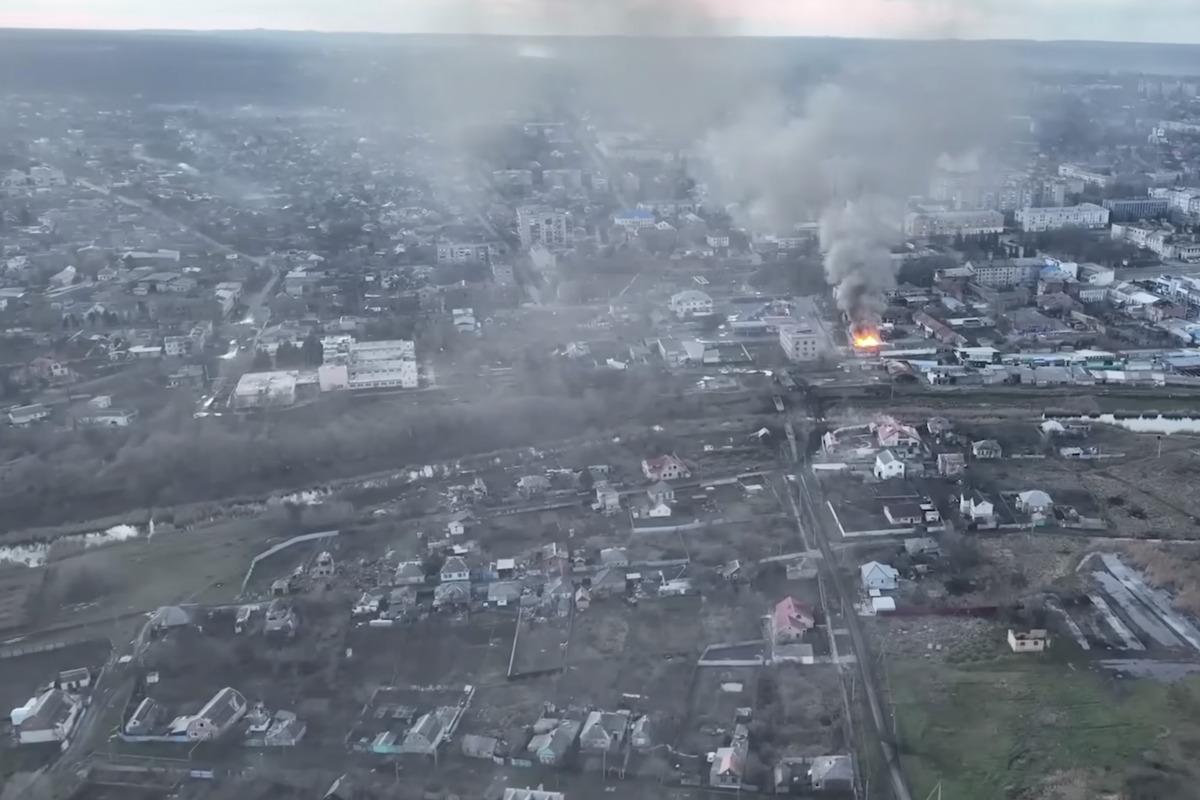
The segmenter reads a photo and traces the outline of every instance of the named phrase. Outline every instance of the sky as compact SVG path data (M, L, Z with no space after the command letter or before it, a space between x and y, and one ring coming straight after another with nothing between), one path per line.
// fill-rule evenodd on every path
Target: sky
M1200 0L1 0L0 27L95 29L252 29L419 33L593 34L662 32L719 34L920 38L950 37L967 38L1074 39L1117 41L1200 43Z

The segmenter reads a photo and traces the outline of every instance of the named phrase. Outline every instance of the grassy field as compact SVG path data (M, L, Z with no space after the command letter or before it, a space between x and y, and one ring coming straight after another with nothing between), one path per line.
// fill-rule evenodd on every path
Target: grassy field
M941 780L944 796L979 800L1029 798L1070 800L1105 796L1165 800L1193 798L1200 769L1193 756L1200 748L1200 678L1172 684L1140 680L1118 680L1079 663L1075 668L1053 657L1005 655L989 661L963 665L935 664L913 658L892 661L889 666L892 693L895 698L899 745L914 797L925 798Z

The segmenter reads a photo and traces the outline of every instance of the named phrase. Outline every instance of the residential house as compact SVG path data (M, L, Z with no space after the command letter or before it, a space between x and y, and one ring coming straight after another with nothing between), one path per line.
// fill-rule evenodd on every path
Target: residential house
M630 743L634 750L644 751L654 747L653 727L649 715L643 715L633 722L630 732Z
M748 754L749 738L747 726L739 722L735 727L730 746L718 748L715 752L710 769L709 778L710 785L722 788L741 789Z
M336 568L332 555L327 551L322 551L318 556L311 570L312 577L320 579L328 579L334 576Z
M12 711L10 718L19 744L32 744L64 741L70 736L82 711L82 702L75 696L61 689L52 688L31 699L24 705Z
M673 488L665 481L660 480L651 485L647 490L647 495L650 501L654 505L662 504L671 505L675 500L675 494Z
M960 453L939 453L937 457L937 468L939 476L950 478L958 477L964 473L966 468L966 464L964 456Z
M574 745L581 729L581 724L578 720L542 718L534 726L535 733L526 748L542 765L553 766L560 765Z
M1053 509L1053 501L1049 494L1041 490L1027 490L1018 494L1016 500L1016 507L1018 511L1033 515L1045 515Z
M124 725L124 732L131 736L144 736L153 734L158 725L162 722L165 716L165 709L156 701L149 697L144 697Z
M905 462L901 460L890 450L884 450L876 455L874 470L875 477L880 480L887 480L905 477Z
M941 555L941 550L940 545L937 540L930 537L913 537L904 539L904 547L907 554L911 557L926 557L935 558Z
M475 758L491 759L495 757L499 746L499 740L493 737L473 734L465 734L462 738L461 747L463 754L468 757Z
M381 616L392 619L401 619L416 609L418 597L416 588L410 584L393 588L387 595L387 609Z
M789 596L777 603L770 618L771 635L774 643L779 644L793 643L802 640L806 633L815 627L815 619L812 609L805 604L800 603Z
M595 485L596 501L596 508L606 514L610 514L615 513L620 510L620 493L615 489L606 481L601 481Z
M991 502L977 493L970 495L964 493L960 498L960 515L967 521L970 526L977 528L995 528L997 523L994 506Z
M986 439L972 442L971 448L973 458L980 460L989 460L1001 458L1003 453L1002 447L996 440L990 439Z
M941 514L931 501L927 499L919 502L901 502L884 504L884 514L889 523L893 525L906 525L911 526L927 524L936 524L941 522Z
M48 382L57 383L70 380L72 376L71 370L66 366L57 360L46 356L36 357L31 361L28 368L30 373L39 379Z
M608 567L621 568L629 566L629 560L627 552L624 548L602 548L599 554L599 558L601 565Z
M471 597L470 583L466 581L453 581L439 583L434 589L433 608L457 607L469 605Z
M863 587L868 590L891 591L897 589L899 572L889 565L874 561L870 561L860 566L860 574Z
M473 522L473 515L468 511L464 511L455 512L451 517L447 525L447 529L450 536L461 536L465 534L467 526Z
M953 425L947 418L938 416L928 418L926 424L926 428L932 436L938 437L953 430Z
M914 427L900 423L892 418L886 418L872 425L879 447L883 449L889 449L907 455L919 455L922 448L919 434Z
M619 749L623 743L629 726L629 712L610 712L595 710L589 713L584 723L580 736L580 750L593 752L612 751Z
M686 464L676 456L672 454L642 460L642 467L643 473L648 480L658 482L689 478L691 474Z
M1049 647L1049 639L1047 629L1032 629L1028 631L1016 631L1009 629L1007 633L1007 641L1012 651L1017 653L1042 652Z
M422 755L432 755L447 735L448 727L455 717L456 709L452 707L442 707L423 714L407 731L399 748L399 752Z
M29 404L31 405L19 406L12 408L8 411L8 415L10 424L15 427L26 427L36 422L49 418L50 412L48 408L40 404Z
M542 475L527 475L520 478L517 482L517 488L519 493L526 498L530 498L539 495L544 494L550 490L551 484L548 478Z
M458 582L466 582L470 580L470 569L464 558L457 556L449 556L445 560L439 574L440 581L443 583Z
M625 568L615 568L603 567L592 576L589 589L590 593L590 599L600 599L625 594L627 585Z
M509 607L514 606L520 601L522 594L522 584L518 581L502 581L489 582L488 587L487 601L489 605L497 607Z
M247 700L236 690L230 687L226 687L214 695L209 701L186 725L186 735L189 740L198 741L206 741L215 739L227 733L247 712Z
M420 561L406 561L400 563L397 567L393 579L393 584L400 586L414 586L424 584L425 580L424 568Z
M285 637L290 639L294 637L298 629L299 621L295 612L287 601L278 597L272 600L266 611L263 631L264 635Z
M812 791L818 794L852 794L854 789L854 773L852 757L848 755L817 756L812 761L808 771L808 780Z

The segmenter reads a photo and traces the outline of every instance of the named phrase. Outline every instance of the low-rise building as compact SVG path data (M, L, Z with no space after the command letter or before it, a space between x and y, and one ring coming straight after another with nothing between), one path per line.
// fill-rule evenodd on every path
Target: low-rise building
M735 726L730 745L718 748L713 755L709 776L710 785L728 789L740 789L743 782L746 762L749 751L749 730L744 724L739 723Z
M877 561L870 561L860 566L860 577L865 590L893 591L897 588L899 573L895 568Z
M601 752L618 750L624 742L629 726L629 712L610 712L595 710L589 713L583 725L580 736L580 747L582 751Z
M994 460L1002 457L1003 453L1003 448L996 440L990 439L973 441L971 447L973 457L978 460Z
M1016 631L1010 628L1007 633L1007 639L1010 649L1014 652L1019 653L1042 652L1049 647L1049 637L1046 629L1033 629L1026 631Z
M643 473L648 480L655 481L668 481L689 478L691 474L686 464L676 456L671 454L642 460L642 467Z
M709 315L713 313L713 302L711 297L704 292L692 289L686 289L671 296L668 306L672 313L678 318L684 318Z
M128 427L136 420L138 413L136 409L127 409L105 408L107 409L94 410L77 417L78 425L85 427Z
M889 480L905 477L905 462L900 459L890 450L884 450L876 455L874 470L875 477L880 480Z
M232 401L234 408L240 409L289 406L295 404L297 379L295 373L290 371L247 372L240 378L234 390Z
M75 696L61 689L51 688L30 699L27 703L11 712L10 719L19 744L33 744L64 741L71 735L82 711L82 702Z
M247 700L236 690L231 687L226 687L221 690L193 717L189 721L186 728L186 736L191 741L208 741L218 738L231 730L234 725L244 716L247 710Z
M17 427L26 427L36 422L49 418L50 412L48 408L40 404L29 404L31 405L20 406L12 408L8 411L8 417L10 425Z
M788 644L801 641L807 632L815 628L815 618L811 608L789 596L777 603L770 618L771 635L775 644Z
M966 469L966 464L964 456L960 453L939 453L937 457L937 467L939 475L950 478L957 477L963 474Z

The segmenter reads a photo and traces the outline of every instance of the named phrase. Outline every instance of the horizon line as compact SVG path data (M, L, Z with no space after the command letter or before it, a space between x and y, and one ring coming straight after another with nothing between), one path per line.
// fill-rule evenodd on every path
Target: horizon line
M537 33L449 31L394 31L326 30L307 28L83 28L28 26L0 26L0 34L17 33L130 34L207 35L234 34L296 34L320 36L435 37L463 37L509 39L680 39L712 40L717 39L779 40L794 39L813 39L858 42L952 43L973 44L1097 44L1143 46L1200 47L1200 42L1067 38L1044 39L1013 37L1000 38L986 37L960 37L942 36L922 38L906 36L850 36L834 34L768 33L681 34L669 33L566 33L544 32Z

